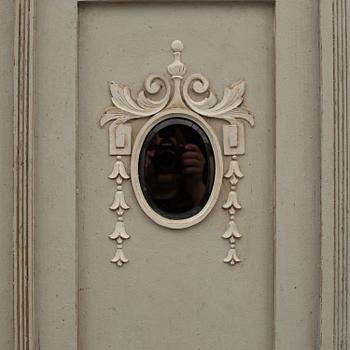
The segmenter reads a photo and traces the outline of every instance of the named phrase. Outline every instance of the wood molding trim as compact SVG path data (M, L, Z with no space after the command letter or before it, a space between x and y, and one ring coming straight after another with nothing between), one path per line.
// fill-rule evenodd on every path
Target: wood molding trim
M14 75L14 296L15 350L35 350L34 324L34 238L33 175L33 143L34 89L33 75L34 69L34 10L35 0L16 0L16 11L14 56L15 60Z
M334 273L333 280L334 286L333 309L333 349L348 349L349 344L348 321L349 312L348 307L348 300L349 294L348 290L349 270L349 239L348 235L349 223L349 128L348 101L349 103L348 85L349 81L348 70L348 49L347 26L347 0L334 0L332 6L333 38L333 105L334 145L334 158L333 162L334 170L334 184L333 188L334 204L333 226L334 238L333 269Z
M322 107L322 283L320 343L322 350L332 350L348 349L350 345L349 320L349 249L350 245L349 238L349 104L350 100L349 89L349 33L347 22L349 17L348 0L323 0L321 4L320 28L321 32L321 47L322 81L321 85Z

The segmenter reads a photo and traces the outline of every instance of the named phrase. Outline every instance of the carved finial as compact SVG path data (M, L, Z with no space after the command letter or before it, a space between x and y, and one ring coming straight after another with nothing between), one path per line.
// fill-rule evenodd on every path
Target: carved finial
M168 66L168 71L172 78L177 78L182 79L186 71L185 65L181 62L181 54L183 50L183 43L179 40L174 40L171 45L171 48L173 52L174 56L174 62Z
M182 42L179 40L174 40L171 45L171 48L174 53L177 52L182 52L184 47Z

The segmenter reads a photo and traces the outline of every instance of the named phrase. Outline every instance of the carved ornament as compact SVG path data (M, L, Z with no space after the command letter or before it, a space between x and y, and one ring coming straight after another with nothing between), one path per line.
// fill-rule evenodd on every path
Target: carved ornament
M232 266L240 261L236 248L236 241L242 236L238 228L235 217L236 212L242 208L238 199L237 186L243 175L238 162L238 156L242 156L245 152L245 121L249 126L254 126L254 119L249 111L243 104L245 89L245 81L239 81L225 88L221 101L210 89L209 82L202 74L192 74L186 77L186 67L181 60L183 45L181 41L176 40L170 45L175 59L167 68L170 78L162 75L151 75L146 78L143 90L134 98L129 87L120 83L112 81L110 87L112 106L106 109L100 121L102 127L109 123L109 154L117 158L109 178L116 182L116 189L110 209L115 212L117 217L114 231L108 236L116 242L117 248L114 256L111 261L121 267L128 262L123 246L125 240L130 238L124 224L124 213L130 208L124 197L123 183L130 179L122 157L131 156L131 177L134 193L141 207L150 218L160 225L174 229L183 229L198 223L208 215L218 198L220 193L222 178L230 182L230 190L222 207L229 213L229 222L222 238L228 240L230 246L224 261ZM204 208L197 214L190 218L179 220L173 220L162 217L150 208L141 191L138 175L138 157L144 139L151 128L159 122L177 113L180 113L199 124L208 135L214 152L216 168L214 186L211 194ZM208 123L215 118L223 121L223 152L214 131ZM137 136L133 145L131 137L132 129L130 121L144 119L146 123ZM223 156L231 156L228 170L223 172Z

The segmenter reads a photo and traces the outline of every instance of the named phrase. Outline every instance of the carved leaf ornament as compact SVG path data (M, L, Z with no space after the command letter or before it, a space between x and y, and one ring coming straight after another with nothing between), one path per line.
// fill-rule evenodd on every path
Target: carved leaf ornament
M116 135L123 125L137 119L149 119L169 110L180 109L209 120L213 118L226 122L229 126L223 126L224 134L224 156L231 156L229 167L224 176L230 183L230 190L226 200L222 207L229 213L229 221L222 238L228 240L230 247L224 261L232 266L240 261L236 248L236 240L242 237L235 219L235 213L242 208L236 190L238 183L244 176L239 166L237 157L244 154L244 126L243 122L247 122L249 126L254 126L254 119L249 111L243 104L245 89L245 81L240 81L225 88L222 99L218 100L215 94L210 89L209 82L202 74L192 74L185 78L186 68L181 61L181 54L183 50L182 41L176 40L170 45L175 59L167 68L170 78L161 75L149 75L145 81L144 90L140 91L135 100L129 87L114 81L110 82L110 89L112 106L106 109L100 121L101 128L110 122L110 144L110 150L110 154L117 158L109 178L116 182L116 189L113 201L109 208L116 213L117 219L113 233L109 233L109 238L116 241L117 248L114 257L110 260L120 267L127 263L128 259L123 250L123 242L130 238L124 224L124 214L129 208L124 196L123 182L130 179L121 156L131 156L131 148L128 152L123 146L124 138L132 136L121 134L116 142Z

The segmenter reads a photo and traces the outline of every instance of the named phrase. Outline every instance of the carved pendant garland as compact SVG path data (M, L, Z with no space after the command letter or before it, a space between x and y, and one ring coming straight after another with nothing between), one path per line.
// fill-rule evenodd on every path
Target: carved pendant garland
M118 155L111 174L110 173L109 178L116 181L117 187L114 198L113 202L110 207L111 210L116 212L117 216L117 220L114 231L109 235L109 238L116 240L117 248L115 256L110 260L115 263L120 267L124 265L123 264L129 262L123 251L123 242L130 238L125 229L123 215L125 211L129 209L129 207L126 203L124 197L124 193L122 187L123 180L127 180L131 178L126 172L124 163L122 161L122 157Z
M224 209L228 210L230 217L228 228L222 236L222 238L229 240L230 244L230 248L224 262L234 265L236 263L240 262L240 259L237 254L235 245L236 239L238 239L242 236L239 231L236 223L234 214L237 210L241 209L236 190L236 186L239 180L244 176L239 167L236 155L233 155L230 164L229 169L224 177L230 180L231 188L227 200L223 206Z
M123 250L124 241L130 238L124 224L124 213L130 208L124 199L123 182L130 179L121 156L138 156L140 133L136 139L134 150L132 150L131 127L128 122L138 119L149 119L155 122L173 113L181 113L188 115L189 119L198 121L209 132L213 134L212 130L203 118L209 120L213 118L219 119L227 123L223 127L223 155L231 157L228 171L222 176L230 182L230 190L226 201L222 207L229 212L229 221L226 231L222 234L222 238L229 241L230 247L224 262L234 265L240 261L236 248L236 241L242 236L235 220L235 213L241 209L236 189L239 181L243 176L236 157L245 153L244 121L250 125L254 126L254 119L250 112L242 105L245 88L245 83L240 81L225 88L223 98L219 101L209 87L209 82L202 74L193 74L184 79L186 68L181 61L181 54L183 50L183 43L176 39L171 46L175 60L168 67L169 79L161 75L150 75L145 81L145 89L140 92L135 100L132 95L129 87L115 82L110 83L111 98L113 106L106 109L100 121L102 127L109 122L109 154L117 158L109 178L116 181L116 191L110 209L116 213L117 218L114 230L108 237L116 241L117 247L116 252L111 261L121 267L129 261ZM215 182L220 182L212 192L216 192L208 200L212 202L200 213L195 217L184 220L161 220L142 204L141 196L137 186L138 176L133 173L138 169L137 160L132 162L132 180L135 194L143 210L156 222L161 225L177 229L188 227L201 221L207 215L214 205L219 194L222 175L222 155L215 135L211 135L211 140L216 151L217 173L221 177Z

